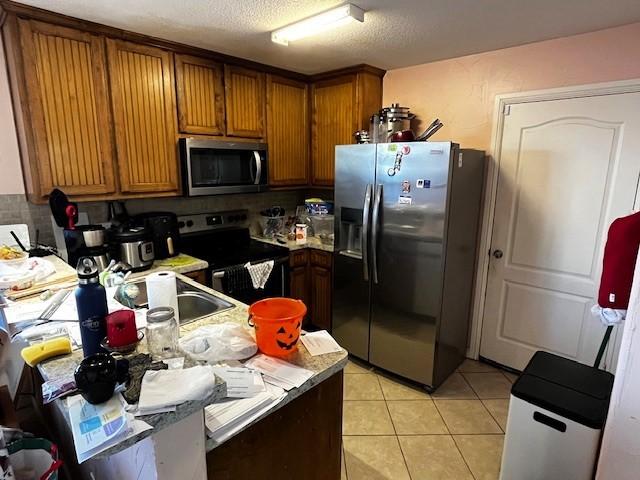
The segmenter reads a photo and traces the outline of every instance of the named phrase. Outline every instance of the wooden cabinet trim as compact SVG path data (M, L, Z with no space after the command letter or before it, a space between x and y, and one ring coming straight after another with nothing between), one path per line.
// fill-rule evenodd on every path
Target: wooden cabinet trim
M224 70L222 65L209 59L179 54L175 54L175 60L176 82L179 129L181 133L216 135L224 135L225 109L223 80L224 76ZM195 116L209 122L204 125L188 121ZM213 79L207 78L206 70L213 71ZM201 68L195 69L189 69L188 65Z
M226 136L250 138L265 138L265 118L266 96L265 73L232 65L224 65L225 100L226 122ZM239 75L255 79L256 84L255 91L240 91L234 81L234 75ZM255 113L255 128L243 128L237 124L239 118L250 119Z
M307 185L309 181L310 157L310 141L309 88L306 83L279 76L267 75L266 99L267 117L267 136L269 147L269 185L274 186L286 186ZM276 92L278 84L302 91L302 100L297 103L293 100L285 98L282 92Z
M177 127L176 122L176 107L173 71L173 53L156 48L113 39L107 39L107 53L109 64L116 140L121 189L123 193L165 192L178 190L178 163L175 139ZM126 67L136 71L127 76L119 52L133 53L144 57L145 74L153 73L153 59L159 59L162 79L154 78L152 83L130 83L142 74L143 66L128 57ZM151 103L156 103L157 109L154 113L150 108ZM124 101L124 95L131 95L128 103ZM147 136L140 141L140 137L143 133ZM161 127L162 131L153 128L156 126ZM144 88L150 85L153 91Z
M28 103L31 126L33 132L34 154L31 158L31 167L36 169L38 185L33 190L40 195L46 195L55 187L63 188L70 196L115 193L112 123L109 108L105 51L103 38L85 32L31 20L18 19L18 24L26 85L25 95ZM50 86L49 92L44 90L45 85Z

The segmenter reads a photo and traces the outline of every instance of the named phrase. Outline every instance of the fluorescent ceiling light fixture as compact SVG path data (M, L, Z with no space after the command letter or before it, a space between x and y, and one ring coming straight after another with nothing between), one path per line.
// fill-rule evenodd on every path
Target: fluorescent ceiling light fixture
M325 11L291 24L276 30L271 33L271 40L276 43L287 45L291 41L314 35L355 21L364 22L364 10L352 4L348 3Z

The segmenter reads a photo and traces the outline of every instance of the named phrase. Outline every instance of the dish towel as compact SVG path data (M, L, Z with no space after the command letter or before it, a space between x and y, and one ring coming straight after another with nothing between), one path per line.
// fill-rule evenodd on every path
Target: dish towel
M265 286L273 269L274 265L274 259L269 261L260 263L252 265L248 262L245 266L249 273L253 284L254 289L264 289Z
M250 291L252 287L252 282L248 271L243 265L236 265L228 268L224 270L224 275L222 278L222 284L225 292L232 296L235 294L242 294L243 292Z
M197 366L185 369L147 371L143 377L138 405L138 414L143 415L173 407L188 401L194 401L201 400L207 397L213 392L215 385L215 375L211 366Z

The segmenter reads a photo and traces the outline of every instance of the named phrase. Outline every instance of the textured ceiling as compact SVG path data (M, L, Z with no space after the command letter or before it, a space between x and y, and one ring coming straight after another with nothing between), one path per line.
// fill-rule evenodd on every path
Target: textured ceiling
M304 73L315 73L360 63L366 63L386 69L396 68L486 51L640 21L640 0L355 0L351 1L366 11L364 24L357 22L322 35L290 43L288 47L270 42L270 31L341 3L331 0L21 0L26 4L120 28L201 47Z

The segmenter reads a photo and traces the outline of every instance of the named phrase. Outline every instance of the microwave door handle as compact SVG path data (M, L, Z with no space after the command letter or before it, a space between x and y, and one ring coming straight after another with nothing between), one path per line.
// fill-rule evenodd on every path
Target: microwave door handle
M258 185L261 181L262 171L262 164L260 156L258 151L254 150L253 152L255 163L255 173L254 184Z
M363 269L363 280L369 282L369 229L370 209L372 193L372 185L367 183L363 207L362 227L361 234L361 245Z

